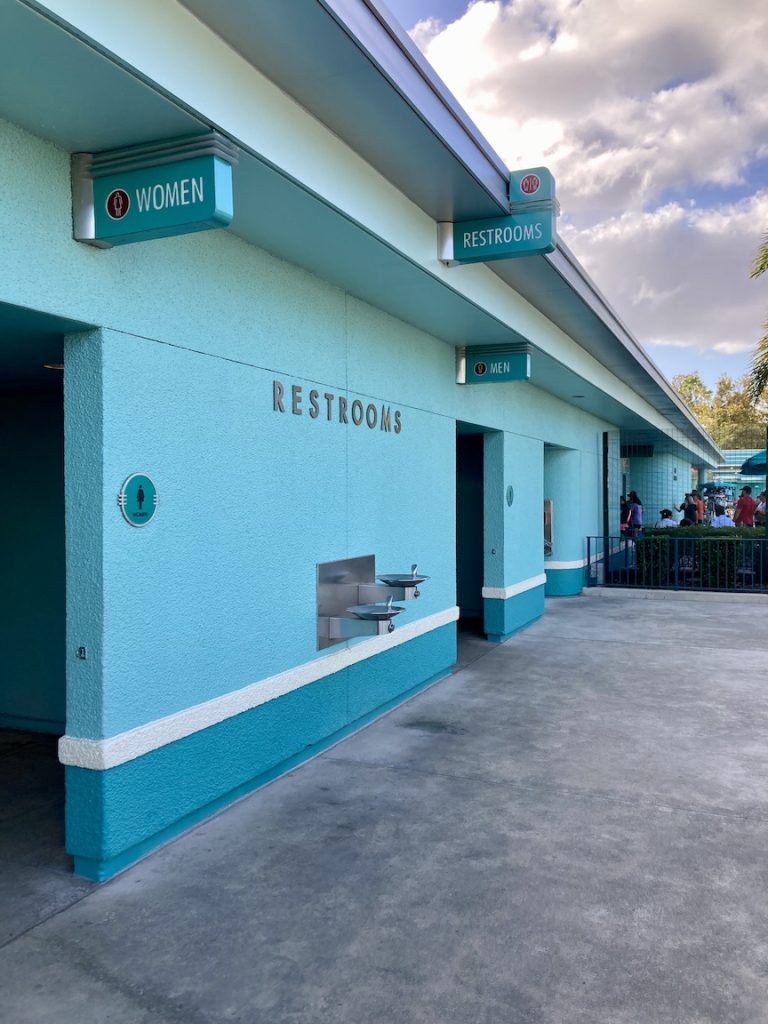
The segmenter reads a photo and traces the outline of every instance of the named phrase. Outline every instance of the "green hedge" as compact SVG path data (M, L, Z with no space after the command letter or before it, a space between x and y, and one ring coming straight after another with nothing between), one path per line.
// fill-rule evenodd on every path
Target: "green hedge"
M704 589L734 589L738 583L745 582L744 570L754 572L756 576L748 575L749 580L765 580L765 545L750 543L765 539L764 529L699 526L695 527L646 529L636 542L636 561L638 572L638 582L646 586L666 586L676 584Z

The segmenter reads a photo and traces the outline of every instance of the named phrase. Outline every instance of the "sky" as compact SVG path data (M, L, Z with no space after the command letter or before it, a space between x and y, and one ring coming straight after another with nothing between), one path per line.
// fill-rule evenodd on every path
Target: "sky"
M768 313L768 275L750 280L751 265L768 226L768 2L763 0L510 0L384 0L509 169L546 165L555 176L561 209L557 232L667 378L696 370L710 388L723 373L737 379L748 371Z

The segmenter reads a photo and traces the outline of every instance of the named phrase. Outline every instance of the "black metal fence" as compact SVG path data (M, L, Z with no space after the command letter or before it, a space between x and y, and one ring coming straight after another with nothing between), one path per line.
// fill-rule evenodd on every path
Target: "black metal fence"
M586 586L733 592L768 592L768 542L762 532L745 536L750 531L742 530L736 536L729 530L730 536L695 536L688 529L675 528L631 537L587 537Z

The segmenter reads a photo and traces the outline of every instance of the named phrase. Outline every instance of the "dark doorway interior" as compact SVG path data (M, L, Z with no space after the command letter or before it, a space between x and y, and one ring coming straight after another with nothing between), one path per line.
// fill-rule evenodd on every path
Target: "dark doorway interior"
M459 427L457 438L457 477L456 490L457 500L456 523L457 561L457 602L460 610L459 631L468 634L483 635L483 611L484 503L483 497L484 475L483 434L478 432L468 432Z
M73 876L71 859L64 850L64 769L57 757L57 738L49 734L0 729L0 947L77 901L93 889L96 884Z
M0 488L4 497L0 511L0 562L3 582L0 621L3 668L0 678L0 864L6 885L0 884L0 919L16 932L28 921L27 910L17 904L24 894L31 898L52 874L71 873L71 860L64 851L64 770L57 757L57 738L65 731L66 703L65 651L64 436L63 413L63 332L60 320L0 303L0 435L9 441L0 447Z
M0 488L3 494L0 537L0 561L4 583L0 600L0 645L3 651L3 680L0 686L0 727L58 734L65 732L65 584L63 425L61 375L58 371L58 392L4 395L0 415L1 434L15 440L0 452Z
M0 859L4 862L21 862L28 865L58 867L63 870L71 871L71 859L64 852L63 818L64 810L64 768L57 758L57 738L52 735L0 729L0 822Z

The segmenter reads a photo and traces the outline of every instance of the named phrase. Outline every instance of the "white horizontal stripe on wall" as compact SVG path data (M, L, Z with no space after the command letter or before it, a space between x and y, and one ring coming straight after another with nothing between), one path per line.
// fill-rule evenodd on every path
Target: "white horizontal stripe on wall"
M504 588L482 587L482 598L500 599L504 600L515 596L542 585L546 584L546 575L543 573L539 575L509 586Z
M579 560L571 561L548 561L544 564L546 570L554 569L559 570L572 569L585 567L587 563L586 557ZM603 560L604 556L602 552L591 555L590 562L595 563ZM609 549L608 554L612 555L622 551L623 544L613 546Z
M107 770L134 759L298 689L456 621L459 616L459 607L454 607L399 627L391 634L377 636L252 684L244 688L105 739L97 740L65 735L59 741L59 759L63 764L95 770Z

